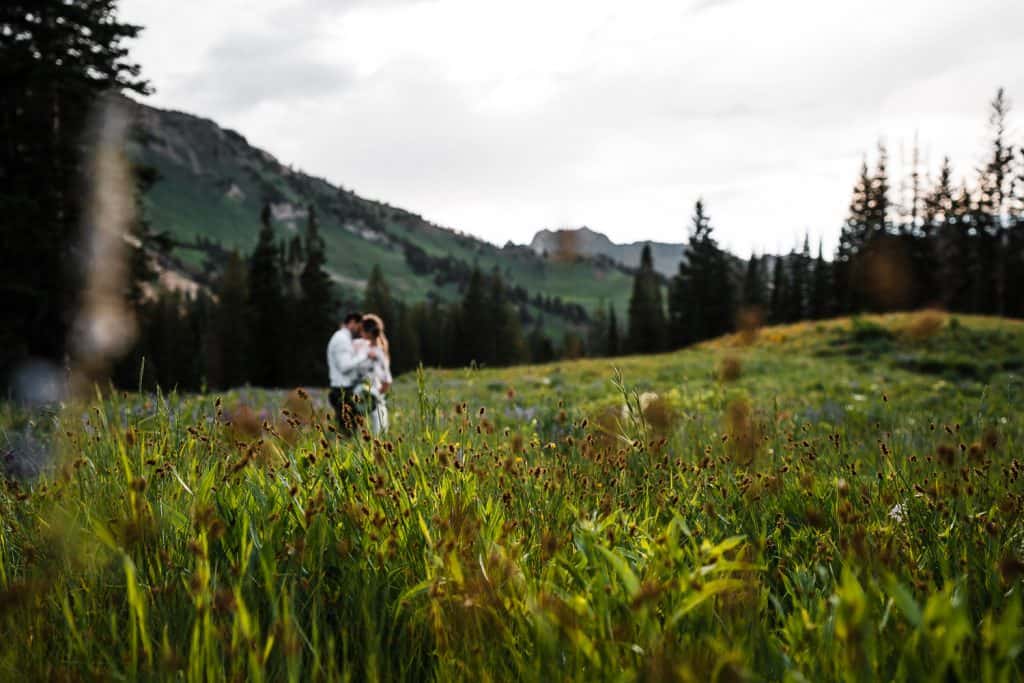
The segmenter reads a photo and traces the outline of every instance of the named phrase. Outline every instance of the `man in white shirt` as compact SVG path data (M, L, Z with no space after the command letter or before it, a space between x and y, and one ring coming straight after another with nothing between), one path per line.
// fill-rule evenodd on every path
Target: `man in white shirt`
M329 341L327 348L327 361L329 373L330 390L328 396L329 402L334 409L340 430L343 435L350 435L354 430L356 423L355 419L357 412L354 389L365 379L372 369L378 352L373 347L357 349L353 344L354 336L360 334L362 315L358 313L350 313Z

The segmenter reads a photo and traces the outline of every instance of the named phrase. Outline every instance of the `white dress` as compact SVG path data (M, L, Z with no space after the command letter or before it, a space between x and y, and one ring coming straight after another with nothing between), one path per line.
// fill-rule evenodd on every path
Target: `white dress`
M377 358L371 360L371 368L365 380L354 390L357 395L364 393L370 394L374 398L375 407L370 413L370 431L375 437L387 432L389 424L389 418L384 385L390 386L393 380L390 370L389 356L377 346ZM357 354L368 352L371 347L368 341L364 339L357 339L353 341L353 346Z

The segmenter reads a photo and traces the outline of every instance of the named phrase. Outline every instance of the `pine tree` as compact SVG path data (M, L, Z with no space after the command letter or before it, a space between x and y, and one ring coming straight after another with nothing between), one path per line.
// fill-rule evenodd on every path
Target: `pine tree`
M444 363L444 354L442 346L446 338L445 331L449 325L446 312L435 297L430 297L428 301L414 305L412 312L412 318L415 330L419 343L421 358L424 365L430 367L441 367Z
M459 337L465 354L460 364L474 362L481 364L489 364L493 363L494 343L494 331L490 324L491 320L483 276L479 268L474 268L462 300L460 314Z
M578 333L572 330L568 330L564 333L561 354L561 358L572 360L584 357L584 345L583 340Z
M922 192L920 168L920 149L915 135L909 177L901 184L904 190L900 208L900 219L897 233L899 249L898 253L906 255L910 270L909 285L910 289L905 301L910 307L919 308L929 302L934 292L934 262L932 258L932 243L929 236L930 225L926 218L926 199Z
M955 227L952 169L949 157L945 157L934 185L926 193L923 202L922 218L923 234L928 235L927 246L920 250L919 262L929 262L933 264L931 279L922 281L932 283L933 302L950 309L954 298L955 283L961 276L962 270L953 266L954 255L951 250L956 241L953 239ZM923 253L926 247L928 253Z
M389 287L384 277L383 272L379 264L375 264L372 269L365 288L363 304L363 312L368 313L373 313L377 315L383 320L386 331L394 321L393 304Z
M472 360L463 336L464 327L461 302L443 308L440 318L440 324L435 327L431 333L436 335L438 339L439 357L439 366L444 367L467 366Z
M650 246L645 244L642 251L640 266L634 277L633 289L629 309L629 343L632 351L638 353L652 353L660 351L664 348L664 340L666 329L660 282L654 269Z
M874 174L871 178L867 200L867 220L868 242L873 241L884 235L891 233L889 192L890 186L888 172L888 152L884 143L880 141L878 145L878 157Z
M199 389L199 380L197 371L201 366L196 361L202 350L196 322L192 320L191 309L194 303L180 293L163 291L156 302L153 326L150 337L150 355L157 384L167 390L177 389L184 391Z
M789 308L787 304L789 300L789 291L786 260L784 256L777 256L774 261L772 276L773 280L770 294L769 313L769 321L775 324L788 322Z
M603 357L609 355L607 348L608 316L603 298L599 303L592 318L589 326L586 347L586 355L590 357Z
M1010 203L1007 248L1007 292L1006 315L1024 319L1024 145L1018 151L1017 175L1014 184Z
M279 258L279 268L282 275L283 293L286 299L291 303L297 304L301 297L301 285L300 280L305 261L302 244L302 237L297 234L288 239L282 238L279 244L278 252Z
M608 356L613 357L618 355L622 352L620 338L619 328L616 311L613 303L609 310L607 341L606 352Z
M128 261L128 279L124 296L129 305L137 312L145 299L145 289L154 287L159 275L153 267L146 245L150 240L150 224L144 215L138 215L132 225ZM157 182L159 175L153 166L141 166L135 165L134 169L136 205L141 206L141 198Z
M496 268L492 275L489 305L493 335L494 353L492 362L497 365L514 365L523 361L526 355L526 345L523 337L519 310L509 302L500 272Z
M872 183L866 158L862 162L861 170L851 198L848 217L841 231L833 269L834 287L837 307L840 314L860 311L864 305L864 298L860 285L859 258L870 240L869 221L869 195Z
M886 307L887 303L882 301L876 278L876 270L892 259L892 255L901 252L890 238L893 234L890 216L888 161L888 151L881 141L878 146L878 157L874 172L870 175L865 160L851 200L849 217L841 233L834 270L838 304L841 312L855 312L870 308Z
M787 311L786 318L790 321L798 321L804 319L807 315L811 274L811 259L809 241L809 235L805 235L801 251L792 251L789 258L789 266L790 272L786 306Z
M160 291L152 303L149 320L149 328L145 335L149 342L146 349L145 374L149 375L153 386L161 386L167 391L174 386L163 381L172 375L172 362L170 349L174 343L179 326L171 300L171 293L164 291Z
M819 249L813 265L808 314L812 319L822 319L828 317L831 313L831 289L833 281L829 263L824 259L822 243L819 239Z
M529 334L527 342L530 352L530 361L533 363L547 363L553 361L556 357L554 346L550 338L544 333L542 316L538 318L534 327Z
M188 390L205 392L210 386L210 359L207 351L213 331L212 325L214 310L214 303L207 292L200 289L193 298L187 300L186 315L186 328L189 334L189 342L188 346L191 353L185 383Z
M703 213L702 203L698 202L699 213L695 218L690 237L679 264L676 275L670 280L668 294L668 315L667 319L668 333L668 344L670 348L681 348L699 338L701 333L698 327L701 323L703 316L699 277L699 255L695 249L695 235L707 228L707 221Z
M743 283L742 297L741 298L743 306L751 310L759 311L765 307L765 283L762 269L763 259L760 259L753 253L747 263Z
M237 252L232 252L217 284L216 291L217 302L212 313L212 330L207 345L210 384L215 388L224 389L241 386L249 380L248 348L249 342L247 331L248 319L246 312L249 298L246 267L244 261Z
M303 238L296 234L288 241L287 254L287 260L288 268L294 275L298 276L303 269L307 258L303 243ZM316 214L314 205L309 205L307 213L307 225L305 238L308 245L310 227L309 226L316 223Z
M299 291L296 309L296 346L301 350L296 381L305 384L322 384L326 376L327 370L324 349L338 322L337 307L332 294L332 283L326 269L325 245L320 233L315 207L311 205L308 210L307 224L304 239L305 244L293 247L292 252L303 255L304 261L299 277Z
M279 252L271 220L270 205L264 207L261 216L262 227L259 233L257 245L249 260L248 337L249 349L248 358L251 365L250 378L255 385L268 387L280 386L283 382L285 368L290 359L285 358L285 304L280 267Z
M669 300L669 320L670 342L674 348L723 334L731 329L735 318L732 271L727 254L720 248L713 236L713 230L702 201L698 200L695 206L685 258L680 262L679 271L671 282Z
M940 259L943 276L943 289L946 299L944 303L950 311L969 312L974 310L974 282L978 276L975 254L974 225L977 217L969 189L964 182L951 198L951 210L945 224L944 234L940 241L941 247Z
M915 302L918 307L942 304L945 298L943 291L945 286L942 259L942 243L951 217L952 205L952 171L948 157L945 158L934 187L922 190L919 227L913 236L912 257L916 293Z
M909 224L904 230L909 234L914 235L918 234L922 210L922 196L920 170L920 148L915 134L914 148L912 154L912 166L910 182L910 189L911 193L909 210L907 212L907 217Z
M707 299L704 305L706 320L704 327L708 338L718 337L733 330L736 314L735 279L729 255L719 247L709 227L704 239L702 252L706 253L705 260L707 264Z
M475 359L480 364L490 366L500 365L498 346L499 329L505 318L505 311L506 297L499 270L495 267L492 271L490 276L484 276L481 271L481 284L483 292L483 302L476 314L473 324L476 328L475 332L480 344L478 354Z
M115 0L96 0L92 2L48 2L44 0L8 0L0 4L0 81L2 88L0 111L0 215L3 221L3 241L0 250L0 302L0 386L5 384L14 365L30 355L58 363L63 362L71 323L81 289L78 248L85 198L82 188L92 140L86 135L90 119L106 93L128 93L148 94L148 84L139 78L139 67L130 60L123 42L136 37L141 27L119 22Z
M391 351L391 369L394 376L417 368L421 362L420 341L417 332L412 310L399 302L395 307L396 324Z
M115 362L110 378L116 387L140 389L140 376L148 350L148 333L152 326L152 308L149 304L149 300L158 283L158 274L153 266L148 247L152 240L150 226L144 215L140 213L133 222L127 246L127 279L123 293L125 301L134 313L136 326L135 341L126 355ZM135 165L134 170L136 205L141 206L140 198L159 179L155 167ZM2 383L2 369L0 369L0 383Z
M1005 314L1007 295L1007 262L1009 233L1006 222L1013 182L1013 150L1006 140L1007 118L1011 107L1001 87L990 105L989 125L992 145L991 157L981 172L979 180L978 232L976 236L976 263L975 303L978 311Z

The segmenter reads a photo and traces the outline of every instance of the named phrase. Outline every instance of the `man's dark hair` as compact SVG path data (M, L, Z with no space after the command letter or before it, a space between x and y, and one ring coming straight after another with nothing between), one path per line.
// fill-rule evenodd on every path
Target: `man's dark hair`
M361 313L355 312L349 312L344 319L344 324L347 325L352 322L361 322L363 317Z
M361 327L364 332L374 338L378 337L380 333L380 329L376 321L371 318L364 318L361 322Z

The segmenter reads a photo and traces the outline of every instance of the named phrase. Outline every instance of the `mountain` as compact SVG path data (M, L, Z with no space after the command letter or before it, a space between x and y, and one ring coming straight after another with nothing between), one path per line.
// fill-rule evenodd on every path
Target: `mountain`
M685 248L682 244L654 242L635 242L627 244L615 244L605 235L584 226L578 229L542 230L536 233L528 247L535 253L560 260L570 256L603 257L631 269L639 267L642 248L647 244L651 247L655 270L669 278L676 274Z
M284 164L267 151L254 147L240 134L188 113L163 110L132 101L128 103L136 119L127 153L136 165L154 170L158 179L142 196L143 209L152 231L173 250L171 259L184 277L205 285L213 281L230 250L250 251L256 242L261 208L271 205L274 226L283 242L301 234L310 206L315 206L327 248L328 269L343 299L357 302L373 265L380 264L394 296L409 303L433 296L449 301L457 297L475 265L487 272L498 268L516 300L530 317L542 316L550 333L559 334L567 325L581 326L600 301L614 303L620 312L626 311L631 285L630 270L601 257L545 258L529 248L510 244L501 247L432 223L416 213L359 196L354 192Z

